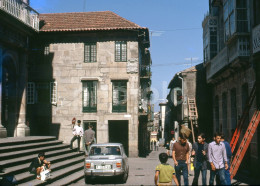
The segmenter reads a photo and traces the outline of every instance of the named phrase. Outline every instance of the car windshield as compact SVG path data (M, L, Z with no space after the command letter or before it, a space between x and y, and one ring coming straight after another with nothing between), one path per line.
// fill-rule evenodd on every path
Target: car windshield
M95 146L91 147L89 155L92 156L107 155L121 155L120 147L118 146Z

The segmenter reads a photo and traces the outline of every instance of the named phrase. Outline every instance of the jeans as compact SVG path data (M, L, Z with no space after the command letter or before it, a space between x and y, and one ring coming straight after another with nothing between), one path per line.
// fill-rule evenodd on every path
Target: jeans
M187 165L184 160L177 160L178 164L178 166L175 165L176 176L178 180L180 186L181 184L181 172L182 172L184 180L184 185L187 186L189 185L188 174L188 170Z
M230 171L230 163L228 160L228 168L229 169L225 170L225 173L226 185L231 185Z
M78 146L78 153L80 150L80 143L81 137L76 135L75 134L71 140L70 147L72 150L73 148L73 143L77 138Z
M207 173L207 169L202 169L202 162L196 162L196 166L194 170L195 173L192 185L198 185L198 181L200 173L201 171L202 175L202 185L206 185Z
M218 176L219 180L221 185L226 185L225 173L225 169L223 168L219 169L214 170L216 171L210 170L210 176L209 185L214 185L214 180L215 176ZM217 185L219 185L218 182Z

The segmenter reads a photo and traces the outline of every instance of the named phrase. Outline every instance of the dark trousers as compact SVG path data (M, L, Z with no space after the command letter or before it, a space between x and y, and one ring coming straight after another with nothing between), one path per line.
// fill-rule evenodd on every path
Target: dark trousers
M210 176L209 185L214 185L214 180L217 175L217 179L219 179L219 184L217 180L217 185L221 184L222 185L228 185L226 184L225 173L225 169L223 168L220 169L216 169L215 171L211 170L210 171Z
M202 175L202 185L206 185L207 173L207 169L202 169L202 162L196 162L196 166L194 170L195 173L192 185L198 185L198 181L200 173L201 171Z
M73 143L77 138L78 146L78 153L80 150L80 145L81 137L76 135L75 134L71 140L70 147L72 150L73 148Z
M184 180L184 185L187 186L189 185L188 174L188 169L187 165L184 160L177 160L178 164L178 166L175 166L176 176L178 180L180 186L181 184L181 172L182 172Z

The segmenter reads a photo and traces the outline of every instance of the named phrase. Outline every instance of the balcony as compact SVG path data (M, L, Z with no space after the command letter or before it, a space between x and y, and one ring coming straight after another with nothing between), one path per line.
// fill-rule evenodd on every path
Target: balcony
M243 57L241 58L250 56L250 40L249 36L245 36L247 35L243 36L238 36L236 40L229 46L229 63L231 63L237 59Z
M253 54L260 52L260 24L258 25L257 26L253 28L252 33L252 42L253 48L252 46L253 50Z
M214 75L228 64L227 51L227 47L224 48L219 52L217 56L216 56L211 60L210 64L207 68L207 80L208 80L214 76Z
M142 67L141 65L140 74L140 78L150 79L150 78L152 74L152 72L150 70L150 65L145 66L144 64Z
M39 31L39 13L37 12L28 5L18 0L0 0L0 10L2 10L8 14L9 14L25 24L37 31Z

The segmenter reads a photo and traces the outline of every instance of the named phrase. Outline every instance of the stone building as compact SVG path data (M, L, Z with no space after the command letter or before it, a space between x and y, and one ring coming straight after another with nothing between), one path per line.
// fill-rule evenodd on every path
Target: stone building
M30 46L31 38L38 33L39 27L39 22L38 13L29 6L29 2L26 0L12 0L14 1L1 0L0 3L0 138L5 137L18 137L31 135L29 128L26 124L26 94L27 72L28 57L30 52Z
M224 133L228 141L231 140L233 133L237 126L238 122L244 111L246 103L255 84L257 88L256 98L247 114L245 126L240 139L241 140L250 121L259 104L255 101L259 99L259 56L259 30L260 16L259 18L260 4L258 0L246 1L248 0L209 0L209 12L205 17L202 23L203 31L204 65L206 69L206 75L208 84L212 87L213 115L213 131L220 131ZM259 167L259 156L260 142L259 127L253 138L241 165L244 170L248 170L253 174L258 172L253 167Z
M40 33L35 37L29 64L29 73L27 91L27 119L30 124L32 135L52 135L57 137L67 143L69 143L72 137L72 128L71 121L73 117L81 121L85 131L90 124L95 127L97 143L118 142L122 142L129 156L134 157L141 155L145 145L149 145L149 138L147 138L147 125L151 111L150 100L151 75L150 68L151 62L150 53L148 49L150 44L148 29L127 20L110 11L105 11L101 12L69 13L40 14Z
M175 74L168 86L168 89L170 89L168 96L167 95L168 102L167 106L169 111L166 124L167 128L166 132L168 137L168 141L172 137L178 138L180 127L182 124L186 125L190 129L194 128L194 134L195 140L198 133L201 132L205 133L208 141L212 140L212 119L210 97L210 89L207 85L206 80L205 70L202 63L198 65L194 66ZM194 120L192 127L191 125L190 116L188 103L188 99L195 99L198 117L195 122ZM192 136L190 136L190 140L192 140Z

